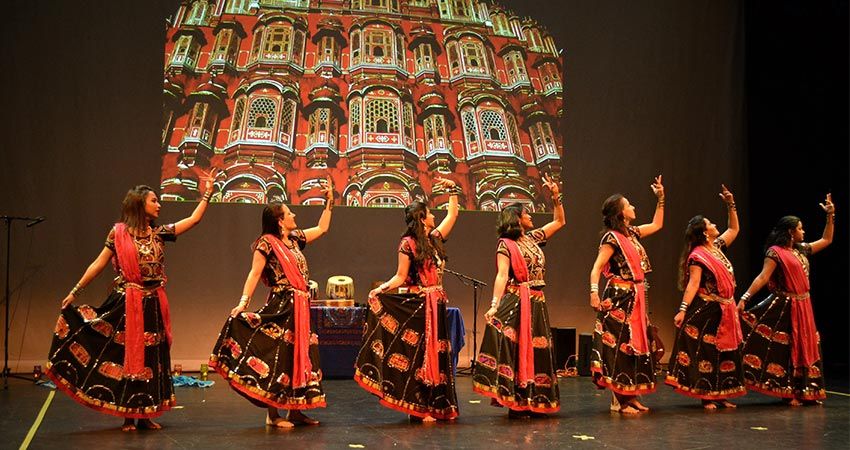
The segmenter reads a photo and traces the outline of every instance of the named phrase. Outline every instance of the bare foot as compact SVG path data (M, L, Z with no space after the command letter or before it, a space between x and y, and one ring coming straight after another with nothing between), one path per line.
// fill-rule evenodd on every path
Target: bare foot
M429 415L429 416L422 417L411 415L409 415L409 421L413 423L432 423L437 422L435 418Z
M283 418L278 415L274 415L268 414L266 418L265 422L267 426L271 426L277 428L284 428L288 429L290 428L294 428L295 425L291 422L290 422Z
M717 405L713 402L708 400L703 400L702 403L704 409L706 410L713 411L717 409Z
M620 408L619 412L622 414L626 414L631 415L639 414L641 411L637 409L633 406L629 404L626 405Z
M798 406L802 406L803 403L798 399L795 398L791 400L788 403L789 406L794 406L794 407Z
M628 406L629 405L635 408L641 412L645 412L650 410L650 408L643 405L636 398L628 402Z
M724 399L725 400L720 400L718 403L725 408L728 408L733 409L737 408L737 405L729 401Z
M126 432L132 431L136 431L137 429L133 419L125 419L125 420L121 427L121 431Z
M163 427L159 424L149 419L139 419L138 422L138 428L142 429L153 430L158 430L162 428Z
M318 425L319 421L311 418L305 415L299 410L290 410L287 419L294 424Z

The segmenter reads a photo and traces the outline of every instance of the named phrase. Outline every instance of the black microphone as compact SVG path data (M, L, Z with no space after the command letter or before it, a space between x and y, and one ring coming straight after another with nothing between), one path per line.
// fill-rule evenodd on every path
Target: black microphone
M37 217L30 222L26 224L26 227L31 227L47 219L43 216L38 216L40 217Z

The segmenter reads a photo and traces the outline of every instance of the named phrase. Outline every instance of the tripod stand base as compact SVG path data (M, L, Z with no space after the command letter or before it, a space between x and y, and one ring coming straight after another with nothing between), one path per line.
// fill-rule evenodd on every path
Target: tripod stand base
M3 388L8 390L8 378L15 378L35 383L38 381L31 376L20 375L11 373L11 369L7 368L2 371L3 383Z

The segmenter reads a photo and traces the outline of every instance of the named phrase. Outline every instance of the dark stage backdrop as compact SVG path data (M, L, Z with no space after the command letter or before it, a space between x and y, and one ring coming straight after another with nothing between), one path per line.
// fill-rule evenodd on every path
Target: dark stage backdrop
M750 209L748 175L752 162L745 151L743 10L737 1L594 2L573 0L566 2L510 2L517 13L542 18L565 51L566 115L563 126L567 227L547 245L547 293L553 325L591 332L594 317L588 306L588 273L597 249L600 204L611 192L624 192L637 206L639 219L649 221L655 204L649 186L653 176L662 173L668 191L666 228L644 242L655 267L651 297L653 314L666 343L672 342L671 318L681 295L675 287L676 264L684 225L690 216L700 212L723 224L724 208L716 194L722 181L735 191L745 230L730 252L741 284L750 279L758 259L749 245L762 239L765 230L752 230L746 216ZM0 175L0 213L47 216L49 220L30 229L15 224L12 243L13 324L10 345L13 370L27 371L45 360L60 301L97 254L127 189L138 182L157 186L162 168L151 155L160 149L165 17L174 10L172 2L95 2L84 7L66 2L14 2L3 30L3 85L7 87ZM250 262L249 245L258 233L261 206L212 204L202 224L167 249L169 288L175 335L173 359L193 364L204 361L230 308L236 303ZM322 286L330 275L345 274L354 277L358 301L363 301L371 281L387 279L395 270L395 249L404 223L401 210L335 208L330 234L306 249L313 276ZM495 216L490 213L463 211L447 246L451 268L491 283L494 275ZM471 289L448 277L446 285L453 304L461 308L470 332L473 320ZM103 273L78 302L100 303L111 277ZM194 204L167 203L161 223L188 216ZM305 227L316 223L319 207L296 207L297 221ZM792 199L796 211L815 200ZM828 292L832 284L826 279L814 291ZM491 298L489 286L480 298L483 305ZM263 289L255 295L254 307L262 301ZM468 359L470 346L462 352L462 365ZM535 216L540 225L549 217Z

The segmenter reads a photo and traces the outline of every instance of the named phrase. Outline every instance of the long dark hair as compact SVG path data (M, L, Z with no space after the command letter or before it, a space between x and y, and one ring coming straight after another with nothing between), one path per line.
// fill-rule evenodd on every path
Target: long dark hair
M500 238L505 238L513 240L516 240L520 238L522 234L521 217L526 208L520 203L512 203L502 209L498 218L497 231Z
M129 228L139 231L145 230L147 226L153 226L153 220L148 217L145 211L145 205L148 193L153 192L152 188L146 185L138 185L128 191L122 202L121 215L119 221L124 223Z
M405 208L405 220L407 227L402 237L412 237L416 244L416 252L414 256L414 263L421 265L436 252L439 258L443 260L448 260L440 239L431 239L430 236L426 235L424 226L422 222L427 217L428 211L428 207L426 203L419 201L414 201Z
M624 207L623 202L624 196L618 193L612 195L605 200L602 205L603 227L603 233L607 231L618 231L626 236L628 233L623 214Z
M707 239L705 232L707 228L706 224L705 217L701 215L697 215L689 220L684 236L684 244L682 252L679 259L679 269L678 286L680 290L684 290L686 285L685 280L688 274L687 260L691 252L697 247L706 243Z
M772 246L776 245L782 247L787 247L791 242L791 232L798 226L801 221L798 217L789 215L781 218L771 231L767 238L765 246L765 251ZM801 245L798 243L794 243L794 248L800 249Z
M284 213L283 204L280 202L271 202L263 208L262 217L262 235L270 234L278 238L282 237L279 223L279 219Z

